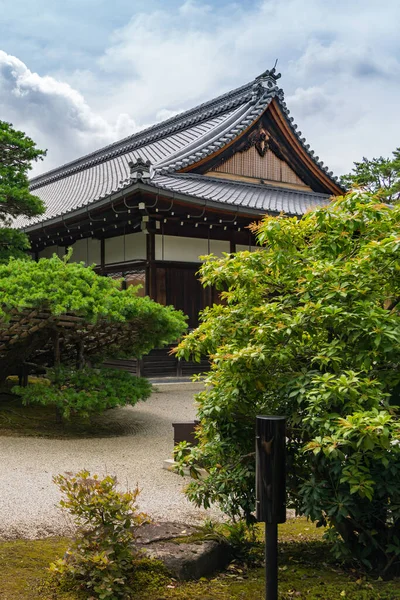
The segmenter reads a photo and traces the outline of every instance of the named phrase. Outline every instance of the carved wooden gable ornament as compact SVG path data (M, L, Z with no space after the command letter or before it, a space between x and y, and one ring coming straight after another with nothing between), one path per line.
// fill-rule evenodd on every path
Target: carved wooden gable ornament
M244 152L248 150L253 146L255 147L258 153L261 157L265 156L270 146L271 137L267 130L260 126L259 128L251 132L244 141L237 149L240 152Z
M253 133L254 140L254 144L257 151L261 157L264 157L266 153L269 148L269 144L270 136L265 129L261 128L260 130Z

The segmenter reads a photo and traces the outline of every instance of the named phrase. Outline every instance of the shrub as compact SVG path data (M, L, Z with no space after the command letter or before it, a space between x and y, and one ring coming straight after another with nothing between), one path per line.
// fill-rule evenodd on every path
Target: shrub
M85 368L81 370L69 369L64 367L48 370L47 378L42 380L38 379L26 387L14 386L12 392L20 395L24 404L38 403L44 405L54 405L58 410L61 416L68 419L71 415L78 414L83 417L96 413L100 413L107 409L127 405L133 406L140 400L146 400L151 394L151 385L146 379L134 377L127 372L110 369L97 369Z
M209 473L207 477L192 481L188 488L188 497L205 508L215 501L232 518L252 521L255 504L255 483L254 430L256 414L286 415L288 420L288 494L290 505L320 525L327 525L327 536L334 539L335 554L346 559L351 557L387 576L398 571L400 563L400 422L399 407L400 355L400 206L390 207L367 193L353 192L301 218L268 217L256 228L263 250L207 259L201 269L202 282L222 290L223 303L204 310L199 327L180 344L177 355L188 358L209 354L213 360L212 369L205 379L207 387L199 396L199 446L188 455L180 448L181 463L194 470L199 461Z
M117 481L115 477L109 476L102 479L84 470L76 474L58 475L52 479L59 487L64 497L59 504L71 514L77 527L77 532L74 543L68 550L63 558L50 565L50 569L57 581L72 590L88 592L91 596L101 600L130 598L131 582L134 578L136 560L139 554L134 545L136 528L148 521L147 516L137 511L136 503L139 490L120 492L116 489Z

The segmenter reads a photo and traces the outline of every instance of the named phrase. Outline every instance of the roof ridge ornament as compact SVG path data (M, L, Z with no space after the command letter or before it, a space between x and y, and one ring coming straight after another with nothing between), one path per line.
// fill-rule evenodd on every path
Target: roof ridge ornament
M129 178L131 182L135 183L139 181L144 182L149 181L152 177L151 169L152 165L149 159L145 161L140 155L135 161L130 161L128 164L130 171Z
M255 102L266 94L274 92L279 95L280 89L277 85L277 80L281 77L281 73L276 72L276 61L275 65L272 69L268 69L262 73L262 74L255 78L254 83L252 87L252 102Z
M281 79L281 73L277 73L276 68L278 61L278 59L276 59L275 63L273 68L265 70L262 74L258 76L255 80L272 79L276 84L276 82L280 77Z
M282 74L277 72L275 67L273 67L273 68L269 70L269 69L265 70L262 74L255 78L256 81L262 80L262 81L266 80L270 80L271 82L276 83L278 79L280 79Z

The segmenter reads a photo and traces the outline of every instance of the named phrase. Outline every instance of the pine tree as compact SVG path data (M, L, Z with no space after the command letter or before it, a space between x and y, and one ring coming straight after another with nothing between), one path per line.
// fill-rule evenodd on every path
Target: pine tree
M400 199L400 147L393 152L393 158L378 157L370 160L364 157L361 162L355 162L352 172L342 177L342 183L347 188L358 187L377 195L384 201L390 203L397 203Z
M23 132L15 130L9 123L0 120L0 262L6 262L10 257L19 258L26 256L26 251L30 246L28 238L23 232L11 228L12 220L20 216L33 217L44 213L45 208L41 200L29 192L28 172L32 167L32 161L42 160L46 152L37 148L35 143Z

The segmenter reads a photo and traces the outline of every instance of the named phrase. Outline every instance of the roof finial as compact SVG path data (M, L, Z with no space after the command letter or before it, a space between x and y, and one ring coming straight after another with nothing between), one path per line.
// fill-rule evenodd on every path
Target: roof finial
M264 71L262 74L255 78L254 83L252 87L252 102L255 103L258 99L266 94L284 94L278 87L276 81L281 77L281 73L276 73L276 67L278 60L277 58L274 66L272 69Z
M278 59L276 59L274 66L271 70L268 69L256 78L256 81L269 81L272 83L270 84L275 84L277 80L281 77L281 74L276 72L276 68L278 61Z
M143 182L148 181L151 177L150 171L151 167L151 162L148 160L145 161L141 156L138 156L136 161L132 161L128 163L130 170L130 182L136 182L141 181Z

